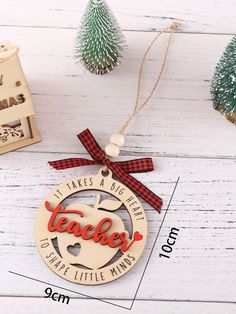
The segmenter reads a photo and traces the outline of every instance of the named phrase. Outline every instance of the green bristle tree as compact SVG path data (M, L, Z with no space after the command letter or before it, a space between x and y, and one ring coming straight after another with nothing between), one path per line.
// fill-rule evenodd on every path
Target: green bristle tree
M213 100L214 108L220 111L230 122L236 123L236 35L233 38L226 48L216 67L214 75L211 84L211 92Z
M90 0L85 11L80 29L77 36L75 44L75 56L76 63L82 63L86 69L95 74L101 75L112 71L120 62L122 57L122 53L125 46L125 39L119 26L115 18L104 0Z

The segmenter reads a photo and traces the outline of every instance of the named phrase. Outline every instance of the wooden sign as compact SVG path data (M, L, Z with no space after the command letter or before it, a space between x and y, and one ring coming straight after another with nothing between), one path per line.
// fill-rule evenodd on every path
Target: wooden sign
M136 264L144 249L147 237L147 223L144 209L135 194L127 187L112 177L112 172L107 170L108 174L104 175L104 167L96 175L79 177L63 183L52 191L45 200L42 205L36 224L36 241L38 249L44 261L51 270L66 280L76 283L86 285L98 285L113 281L125 274ZM97 197L94 205L90 206L79 202L79 193L83 191L89 191ZM65 207L63 204L68 197L76 193L77 200ZM117 214L118 210L127 212L130 219L125 224L120 215ZM105 192L106 196L101 199L100 192ZM112 194L113 199L109 199ZM127 229L129 225L129 232Z
M18 56L18 47L14 46L9 42L0 43L0 154L26 146L40 141L40 137L32 117L35 113L28 87Z

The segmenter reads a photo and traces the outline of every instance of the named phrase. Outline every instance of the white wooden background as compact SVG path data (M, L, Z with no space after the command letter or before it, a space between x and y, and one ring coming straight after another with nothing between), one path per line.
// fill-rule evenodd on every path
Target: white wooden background
M42 297L47 286L7 273L11 270L119 304L129 306L164 213L176 180L180 175L180 182L178 187L132 311L134 313L192 314L199 313L236 313L236 243L236 138L235 127L213 110L209 92L209 84L215 65L225 46L236 32L236 0L188 0L108 1L124 30L128 45L122 65L110 75L96 77L75 66L72 57L73 43L83 10L86 4L86 0L40 0L36 1L22 0L0 0L0 40L8 39L21 46L21 60L29 83L37 113L36 120L42 136L42 143L0 156L0 191L1 203L0 226L0 312L9 314L18 313L87 313L92 310L98 313L127 313L123 309L92 300L88 300L71 293L70 305L59 304ZM170 23L176 18L183 23L181 30L174 37L168 60L168 64L161 83L150 105L127 130L126 143L120 159L145 156L154 157L156 172L136 176L164 199L164 209L160 216L145 204L150 228L149 240L141 262L127 275L112 284L99 287L84 287L68 283L58 277L47 268L39 256L34 243L34 222L41 202L50 190L66 178L91 171L95 173L98 169L72 169L59 173L48 168L47 161L73 156L88 156L74 135L88 126L104 147L111 133L116 131L129 114L134 100L138 68L143 51L153 37L155 31ZM150 88L162 58L162 52L168 35L164 35L152 52L147 63L144 92ZM178 239L170 259L164 260L158 258L160 248L165 242L171 227L180 228ZM66 293L54 288L55 292Z

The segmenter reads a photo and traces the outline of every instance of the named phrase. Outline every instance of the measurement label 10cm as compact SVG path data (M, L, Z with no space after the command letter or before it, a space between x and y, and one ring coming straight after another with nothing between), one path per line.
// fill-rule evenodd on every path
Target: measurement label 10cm
M178 228L173 227L170 232L167 240L167 244L164 244L161 249L163 250L161 251L167 254L160 253L159 255L160 259L161 257L170 258L170 255L173 249L174 244L175 245L179 230Z
M45 294L44 298L50 298L54 301L64 303L69 304L70 298L69 296L65 296L65 295L53 292L51 288L49 287L47 288L46 288L44 292L45 292L46 296Z

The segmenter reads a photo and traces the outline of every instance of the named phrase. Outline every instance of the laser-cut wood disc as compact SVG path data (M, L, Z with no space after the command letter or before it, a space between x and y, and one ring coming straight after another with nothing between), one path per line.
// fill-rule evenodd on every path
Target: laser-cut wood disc
M56 274L69 281L80 284L89 285L96 285L110 282L120 277L125 274L136 264L144 249L147 237L147 222L144 210L138 199L130 189L112 177L112 171L101 168L97 175L85 176L79 177L65 182L51 192L46 199L41 208L36 223L36 241L38 249L44 261ZM90 191L96 195L96 203L92 207L79 202L80 196L78 192ZM131 232L127 231L124 223L121 218L116 212L122 206L122 210L127 210L129 214L131 222ZM76 192L78 197L78 201L64 208L61 203ZM99 191L115 197L115 200L105 199L101 200ZM116 256L120 253L120 257Z

